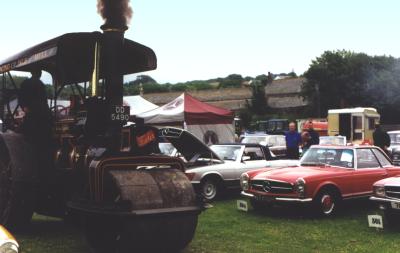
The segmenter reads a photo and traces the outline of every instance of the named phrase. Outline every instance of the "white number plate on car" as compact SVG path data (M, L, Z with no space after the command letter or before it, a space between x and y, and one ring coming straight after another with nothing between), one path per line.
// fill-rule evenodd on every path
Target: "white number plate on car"
M395 202L391 202L391 207L394 209L400 209L400 203Z

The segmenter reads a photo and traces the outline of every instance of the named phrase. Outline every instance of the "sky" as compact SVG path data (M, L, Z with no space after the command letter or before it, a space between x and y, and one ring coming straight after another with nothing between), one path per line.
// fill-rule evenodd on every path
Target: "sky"
M150 47L156 52L159 66L156 70L144 73L151 76L160 83L173 83L194 80L203 80L226 76L234 73L253 77L260 74L289 72L293 70L299 75L306 71L313 60L327 50L343 49L375 55L389 55L400 58L400 1L388 0L267 0L131 0L133 15L129 30L125 33L125 37ZM99 30L103 22L96 9L97 0L0 0L0 60L8 57L36 44L69 32L87 32ZM135 76L127 76L125 80L135 79Z

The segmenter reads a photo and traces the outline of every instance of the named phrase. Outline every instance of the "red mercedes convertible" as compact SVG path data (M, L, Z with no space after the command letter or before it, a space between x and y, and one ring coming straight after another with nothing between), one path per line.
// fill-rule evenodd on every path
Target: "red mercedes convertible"
M287 203L294 203L311 204L316 213L323 216L329 216L335 213L339 204L342 200L370 196L373 190L372 184L381 179L400 174L400 167L393 166L390 160L381 149L373 146L312 146L305 154L301 160L299 167L292 167L276 169L263 169L255 170L242 174L240 179L242 190L242 196L249 198L254 209L265 209L270 207L274 204Z

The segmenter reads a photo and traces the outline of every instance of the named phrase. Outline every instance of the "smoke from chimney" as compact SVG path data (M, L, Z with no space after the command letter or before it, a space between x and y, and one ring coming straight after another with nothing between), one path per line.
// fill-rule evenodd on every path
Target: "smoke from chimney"
M130 0L98 0L97 7L98 12L102 17L105 21L104 27L106 28L127 29L127 25L128 25L131 19L133 13L131 8L129 4Z

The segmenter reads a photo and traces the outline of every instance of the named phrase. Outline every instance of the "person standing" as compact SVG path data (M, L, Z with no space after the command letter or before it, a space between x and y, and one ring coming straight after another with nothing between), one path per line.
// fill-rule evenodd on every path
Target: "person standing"
M50 178L49 174L52 170L54 166L53 155L54 150L53 139L53 120L51 112L48 105L45 87L42 81L40 80L41 74L41 70L32 70L32 77L23 81L18 94L18 102L25 114L22 122L18 130L24 137L25 141L31 144L33 148L34 155L37 159L37 163L35 168L41 181L47 182Z
M388 154L388 150L387 149L390 145L390 138L388 134L383 130L379 124L375 124L375 129L373 133L373 141L374 145L379 147Z
M24 136L27 141L30 142L39 148L48 147L52 141L52 115L48 105L45 86L40 79L41 75L41 70L33 70L31 73L32 77L23 81L18 94L18 101L25 115L19 130Z
M289 126L289 130L285 134L286 145L287 149L287 158L290 159L299 159L299 147L302 142L301 135L297 132L296 127L296 123L294 122L290 122Z
M310 136L310 140L308 142L309 147L313 145L318 145L319 143L319 134L318 132L314 130L313 125L313 123L311 119L308 123L308 132Z

